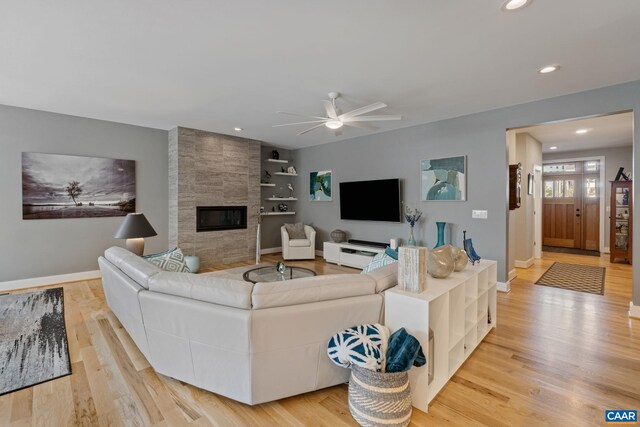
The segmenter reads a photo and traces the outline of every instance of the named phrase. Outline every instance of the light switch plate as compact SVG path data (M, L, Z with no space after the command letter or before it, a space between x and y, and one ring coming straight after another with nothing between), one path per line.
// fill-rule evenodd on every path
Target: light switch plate
M472 210L472 218L479 219L487 219L488 217L488 211L486 210Z

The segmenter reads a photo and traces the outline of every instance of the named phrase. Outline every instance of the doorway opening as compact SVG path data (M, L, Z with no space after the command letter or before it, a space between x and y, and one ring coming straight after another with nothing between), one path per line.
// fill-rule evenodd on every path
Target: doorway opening
M569 257L573 263L589 265L609 263L609 255L611 244L618 234L627 233L631 235L630 227L621 226L622 222L631 216L632 205L627 213L611 200L613 182L621 167L629 179L633 179L633 111L549 123L507 130L508 161L510 165L521 164L521 207L508 211L508 280L515 278L519 269L527 269L535 264L537 269L546 268L559 259ZM617 247L629 247L628 259L631 259L631 242L629 238L626 246L621 243ZM616 254L616 262L624 262L628 258ZM623 218L617 225L617 217ZM613 221L611 216L612 208L614 213Z

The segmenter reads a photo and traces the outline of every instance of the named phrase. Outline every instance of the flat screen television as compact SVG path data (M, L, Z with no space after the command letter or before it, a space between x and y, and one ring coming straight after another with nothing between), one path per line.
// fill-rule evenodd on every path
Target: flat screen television
M346 220L381 221L386 222L401 222L400 179L385 179L381 180L346 182L340 182L340 211L341 219Z

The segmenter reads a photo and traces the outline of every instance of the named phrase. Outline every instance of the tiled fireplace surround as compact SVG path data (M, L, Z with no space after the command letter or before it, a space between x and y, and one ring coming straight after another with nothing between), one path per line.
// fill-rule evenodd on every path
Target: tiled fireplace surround
M199 255L204 268L217 265L253 259L255 255L258 214L260 203L260 141L251 140L186 128L178 127L169 131L169 245L180 247L186 255ZM247 229L196 232L196 206L247 206Z

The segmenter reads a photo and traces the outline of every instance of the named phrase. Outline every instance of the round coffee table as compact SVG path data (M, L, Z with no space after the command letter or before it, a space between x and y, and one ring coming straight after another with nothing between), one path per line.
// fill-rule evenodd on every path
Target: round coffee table
M243 274L243 280L254 283L263 282L270 282L283 281L300 278L316 276L316 274L313 270L303 267L287 266L284 273L281 273L276 270L275 266L266 266L253 268L247 271Z

